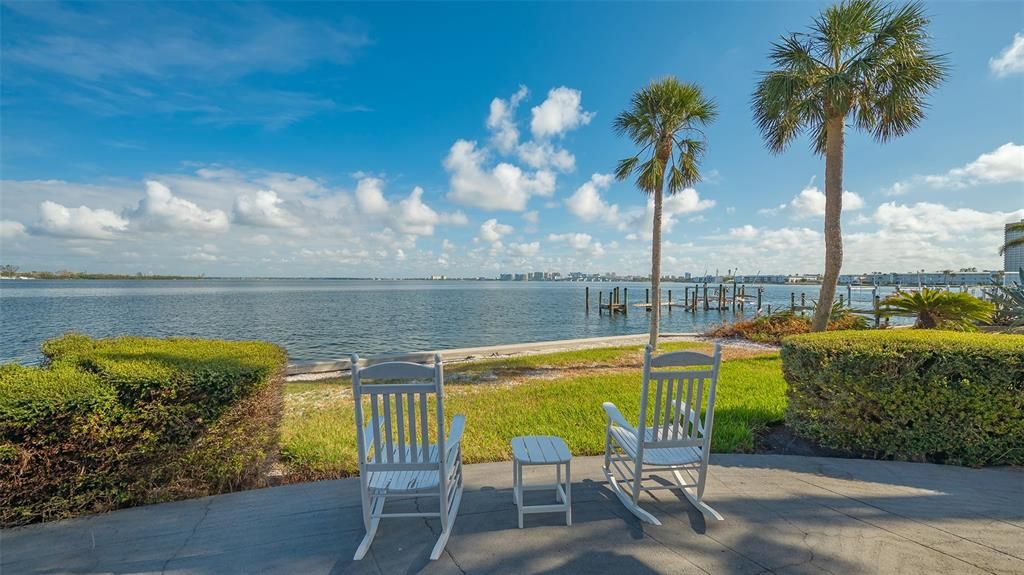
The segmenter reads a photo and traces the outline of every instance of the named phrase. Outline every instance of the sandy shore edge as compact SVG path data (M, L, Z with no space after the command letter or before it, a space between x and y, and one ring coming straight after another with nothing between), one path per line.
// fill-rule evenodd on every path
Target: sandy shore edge
M648 339L648 333L637 334L510 344L441 350L414 352L406 354L391 354L365 357L368 364L393 361L430 362L437 353L447 364L486 359L493 359L607 347L645 344ZM290 363L287 368L287 381L312 381L348 375L352 364L347 358L335 360ZM717 341L695 332L664 333L660 336L662 341ZM768 351L778 348L774 346L730 339L721 341L727 345L758 348Z

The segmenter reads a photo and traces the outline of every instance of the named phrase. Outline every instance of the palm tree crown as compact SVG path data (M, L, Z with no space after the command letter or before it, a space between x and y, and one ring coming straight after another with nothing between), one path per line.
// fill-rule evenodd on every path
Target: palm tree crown
M636 172L636 185L643 191L653 196L650 325L650 345L656 348L659 332L661 259L661 228L663 204L663 194L667 172L668 194L674 194L700 181L699 163L707 144L702 128L711 122L717 115L717 107L714 101L704 96L700 87L694 84L683 83L672 77L653 82L635 93L628 109L615 118L613 126L617 134L629 137L639 149L636 154L619 162L615 171L617 180L623 180ZM649 155L646 160L642 159L645 154Z
M671 77L650 84L634 94L629 109L618 115L614 121L613 126L617 134L629 137L640 149L635 155L619 162L614 175L619 180L624 180L635 172L637 187L648 193L654 193L663 189L666 167L668 171L668 193L675 193L700 181L699 161L705 150L706 142L702 128L717 117L717 104L705 95L697 84L683 83ZM640 159L648 151L651 155L645 162Z
M816 19L808 32L790 34L774 44L770 56L774 69L764 73L755 91L753 105L756 120L770 149L778 154L805 129L812 133L815 152L825 153L827 119L836 117L849 118L857 128L870 132L878 142L884 142L907 133L917 126L924 117L927 95L941 83L947 72L946 56L928 52L927 17L920 3L912 3L898 8L872 0L849 0L828 8Z

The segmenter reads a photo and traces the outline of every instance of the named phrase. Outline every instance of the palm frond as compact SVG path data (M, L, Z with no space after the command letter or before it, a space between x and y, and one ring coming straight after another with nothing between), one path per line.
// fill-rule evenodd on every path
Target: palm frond
M717 105L713 99L706 97L699 85L681 82L674 78L669 77L654 82L637 91L632 97L629 108L618 115L613 122L613 128L618 135L628 137L641 149L634 157L620 161L615 171L615 177L621 181L636 173L637 187L648 193L663 190L666 176L670 193L695 184L700 178L698 165L706 149L707 142L703 128L715 120L718 114Z
M828 117L850 117L851 125L872 135L880 143L904 135L918 126L925 117L928 96L944 81L949 69L947 56L930 52L927 28L930 22L922 5L916 2L898 7L875 0L846 0L823 10L806 34L791 34L773 44L768 55L774 68L763 73L753 95L754 116L768 149L776 153L783 151L791 141L806 130L813 135L812 146L818 154L824 151L824 123Z
M881 302L880 312L883 316L906 315L916 317L915 327L922 328L954 329L968 331L976 329L976 324L990 322L995 311L995 305L967 293L951 292L928 288L913 292L902 292L891 295Z

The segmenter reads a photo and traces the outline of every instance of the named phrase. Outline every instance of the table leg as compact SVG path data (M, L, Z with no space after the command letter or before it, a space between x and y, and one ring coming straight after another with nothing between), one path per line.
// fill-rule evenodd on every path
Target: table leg
M518 494L518 462L515 458L513 461L513 499L517 506L519 505Z
M562 485L561 474L561 464L556 464L556 485ZM556 492L556 499L564 503L565 499L557 489Z
M566 520L567 526L572 526L572 509L571 486L572 483L571 478L571 462L566 462L566 485L565 492L566 496L565 500L566 508Z
M517 480L518 484L517 497L518 527L522 530L524 521L523 504L522 473L522 465L520 464L517 469Z

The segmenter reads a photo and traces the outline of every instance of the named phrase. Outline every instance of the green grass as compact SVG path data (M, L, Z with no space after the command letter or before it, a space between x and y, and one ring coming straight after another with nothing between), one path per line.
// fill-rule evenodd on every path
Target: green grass
M447 373L461 375L446 386L446 414L465 414L468 428L463 440L464 460L471 463L511 459L509 441L517 435L548 434L563 436L575 455L603 454L605 417L601 404L607 400L616 404L627 418L636 421L639 409L641 348L633 346L576 351L476 362L451 367ZM353 404L347 379L323 383L298 383L286 385L287 406L282 435L282 457L299 477L347 476L357 471ZM713 440L713 452L741 452L753 450L755 433L766 425L784 420L786 386L777 353L724 361L719 385ZM688 348L708 348L706 344L679 342L662 346L661 351ZM476 376L492 375L490 383L473 383Z

